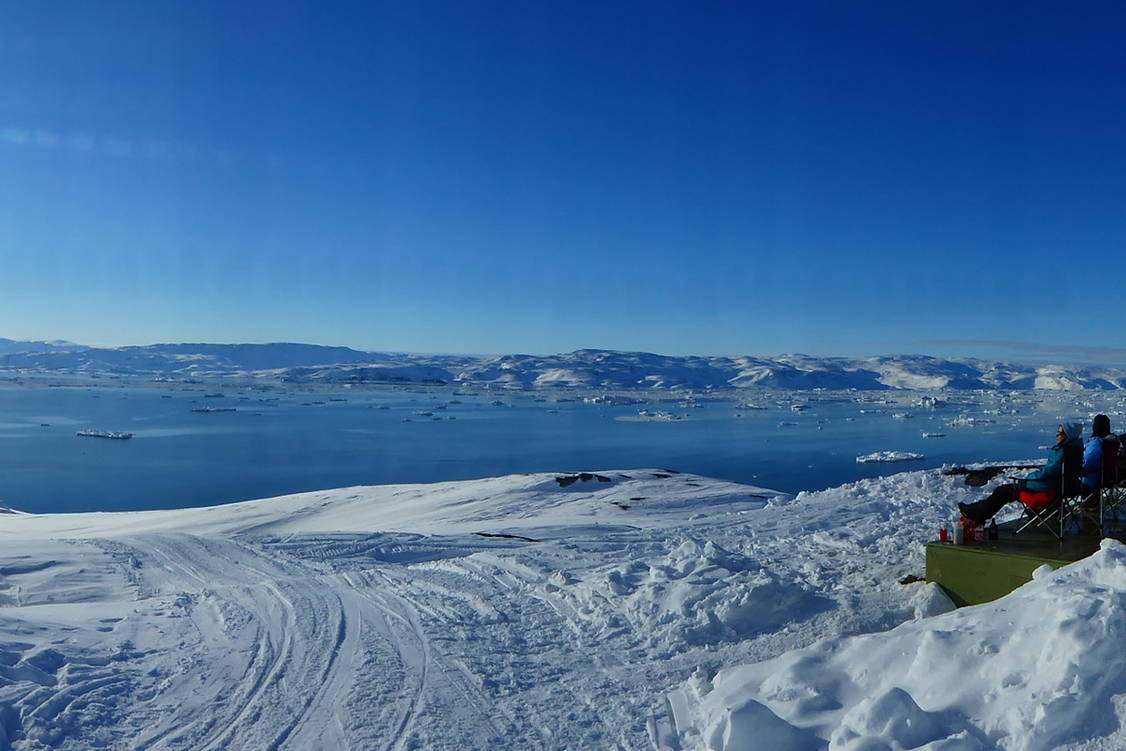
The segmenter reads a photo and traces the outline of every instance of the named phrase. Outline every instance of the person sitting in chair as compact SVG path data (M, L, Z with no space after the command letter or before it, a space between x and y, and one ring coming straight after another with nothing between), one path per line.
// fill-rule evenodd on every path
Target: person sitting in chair
M1062 490L1065 495L1073 495L1079 491L1078 473L1082 460L1083 445L1081 439L1082 427L1081 423L1067 423L1059 426L1056 437L1056 443L1049 451L1049 457L1045 466L1015 483L1004 484L995 489L990 496L970 504L957 503L962 515L980 526L990 519L1007 504L1019 500L1030 508L1039 510L1057 501Z
M1111 433L1109 417L1103 414L1094 416L1092 423L1092 437L1087 443L1084 450L1081 479L1084 494L1096 493L1101 488L1114 485L1117 480L1117 465L1120 446L1118 437Z

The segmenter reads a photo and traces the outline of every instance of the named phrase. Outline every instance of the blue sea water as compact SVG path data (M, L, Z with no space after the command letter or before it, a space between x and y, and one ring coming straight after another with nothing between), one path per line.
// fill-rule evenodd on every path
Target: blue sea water
M0 504L29 512L65 512L192 507L349 485L443 481L525 472L664 467L794 492L830 487L864 477L947 464L1039 457L1061 418L1082 419L1108 406L1089 394L999 397L988 394L955 395L950 405L934 410L911 408L908 394L740 394L729 399L701 399L699 409L669 401L615 406L556 400L562 394L454 394L451 389L279 394L227 390L222 397L204 397L204 392L150 388L0 387ZM856 456L889 449L925 454L925 460L890 464L857 464ZM688 416L676 422L625 421L643 408ZM86 428L134 432L128 441L76 437L75 432ZM950 426L960 414L996 421L975 426ZM236 408L233 412L193 413L202 406ZM768 409L738 409L737 403L749 399ZM922 438L921 432L945 432L945 438ZM793 411L791 402L809 404L805 411ZM915 415L908 420L892 417L904 411Z

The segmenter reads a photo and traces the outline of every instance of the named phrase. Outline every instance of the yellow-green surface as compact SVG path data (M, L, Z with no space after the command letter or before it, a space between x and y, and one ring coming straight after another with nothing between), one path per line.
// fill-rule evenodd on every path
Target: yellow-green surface
M985 603L1001 597L1029 581L1034 570L1044 564L1057 568L1090 555L1098 549L1099 539L1097 535L1069 535L1061 542L1050 536L1029 531L1020 535L1013 535L1009 529L1003 529L999 540L976 545L928 544L926 548L926 579L941 585L957 606Z
M969 546L957 546L932 543L927 546L926 557L926 580L939 583L958 607L983 603L1002 597L1030 580L1032 571L1046 563L1054 567L1065 565L1068 561L1008 554Z

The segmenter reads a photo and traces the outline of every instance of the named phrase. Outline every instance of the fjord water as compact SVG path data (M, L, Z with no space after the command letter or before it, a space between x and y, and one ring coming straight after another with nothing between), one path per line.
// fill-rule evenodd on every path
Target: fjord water
M648 404L612 406L571 401L573 395L524 393L454 394L451 389L279 394L226 390L223 397L204 397L207 392L145 388L0 388L0 505L35 513L192 507L351 485L444 481L525 472L560 472L635 467L664 467L793 492L830 487L860 478L952 463L1038 458L1060 419L1083 419L1098 409L1115 413L1116 397L1095 394L999 396L985 393L955 395L947 406L934 410L910 408L911 395L884 392L828 395L793 392L700 399L701 408L677 404L673 394L650 395ZM857 464L856 456L886 450L921 452L926 460L887 464ZM687 416L676 422L625 421L644 407ZM76 437L75 432L84 428L133 432L129 441ZM974 426L949 425L962 414L995 421ZM749 399L767 409L745 410L736 405ZM228 412L192 412L203 407L236 409ZM945 438L922 438L922 432L945 432ZM809 405L800 413L790 408L794 402ZM910 411L910 420L892 416Z

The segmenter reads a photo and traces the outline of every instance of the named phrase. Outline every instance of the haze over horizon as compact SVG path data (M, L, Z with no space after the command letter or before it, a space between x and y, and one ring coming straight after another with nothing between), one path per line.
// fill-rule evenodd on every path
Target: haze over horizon
M1119 137L1126 127L1120 37L1126 6L1102 1L1071 10L1046 3L912 5L797 2L780 6L549 2L525 7L493 2L325 5L298 0L266 10L219 3L72 3L65 10L22 1L0 7L0 55L7 82L0 106L0 318L5 337L117 345L139 342L306 341L373 351L547 353L593 348L685 354L800 352L822 357L919 352L940 357L1121 357L1109 314L1124 272L1126 165Z

